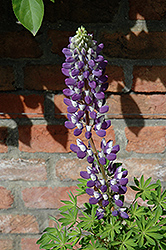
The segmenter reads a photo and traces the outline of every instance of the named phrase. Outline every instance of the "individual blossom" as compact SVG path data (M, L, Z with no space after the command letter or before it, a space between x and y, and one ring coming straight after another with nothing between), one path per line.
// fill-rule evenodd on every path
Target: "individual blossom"
M70 149L74 152L77 153L77 157L80 159L86 158L85 157L87 154L87 149L86 145L82 142L82 140L78 138L77 141L77 145L73 144L70 145Z
M105 165L108 159L111 163L112 162L116 159L116 154L119 150L120 149L119 145L117 145L113 146L113 142L114 141L110 140L106 143L105 138L103 138L101 142L101 150L98 154L100 164Z
M126 186L128 182L128 178L124 178L127 176L128 172L127 170L123 170L122 166L121 166L117 168L112 179L110 181L110 186L112 191L120 194L125 194L127 190L127 187Z
M93 34L88 34L84 27L80 27L77 31L75 36L69 38L69 44L66 49L65 47L62 51L66 57L65 61L62 65L62 70L63 74L68 77L64 80L67 88L63 90L64 96L65 94L64 102L67 106L68 116L68 121L65 122L65 126L69 129L74 129L74 135L79 136L82 132L84 127L86 131L84 136L88 139L90 139L92 135L92 130L93 128L98 136L103 137L106 135L106 129L111 125L110 121L106 121L104 113L108 112L109 108L105 103L105 95L104 93L108 87L107 77L105 74L105 70L107 62L104 58L100 53L104 46L101 44L97 45L97 41L93 40Z
M114 210L112 213L113 216L118 216L118 215L124 219L128 219L129 217L127 213L125 212L126 208L119 208L118 210Z

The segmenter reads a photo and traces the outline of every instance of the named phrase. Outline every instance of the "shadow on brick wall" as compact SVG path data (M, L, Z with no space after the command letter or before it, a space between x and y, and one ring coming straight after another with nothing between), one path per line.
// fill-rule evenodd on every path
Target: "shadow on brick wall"
M44 95L24 95L8 94L4 93L0 95L0 119L6 119L13 120L17 127L13 128L8 128L8 139L4 139L7 137L6 135L5 138L2 132L0 138L0 143L5 145L18 147L18 140L20 145L26 145L25 149L30 148L35 139L38 140L38 128L42 127L41 135L45 133L45 136L49 136L49 140L53 142L54 141L58 142L65 150L68 138L68 130L64 126L60 125L62 120L66 119L64 115L62 115L60 110L56 106L56 112L60 115L59 125L54 113L55 106L54 102L50 100L49 104L47 100L47 109L51 108L49 113L44 110ZM40 121L41 119L45 121L43 127L40 122ZM62 134L63 136L63 141L62 138ZM38 142L40 143L40 139ZM61 135L58 134L61 133Z

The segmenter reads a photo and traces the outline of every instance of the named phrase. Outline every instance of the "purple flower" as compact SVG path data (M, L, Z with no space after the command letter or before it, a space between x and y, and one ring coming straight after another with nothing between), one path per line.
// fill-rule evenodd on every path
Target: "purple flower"
M97 219L102 219L104 216L105 211L102 207L98 207L100 208L97 208L96 213Z
M90 175L86 172L88 171L81 171L80 174L81 177L85 179L89 179L90 177Z
M113 216L118 216L118 215L122 217L124 219L128 219L129 217L127 213L125 212L126 208L121 208L117 210L114 210L112 213Z
M103 47L103 44L96 45L98 43L94 40L92 35L87 33L87 31L82 27L77 30L75 37L70 37L68 46L62 50L65 56L65 61L62 65L62 72L66 77L65 83L68 88L63 90L64 95L68 98L65 98L64 103L68 106L67 109L68 113L73 115L78 118L77 121L71 119L70 124L66 122L65 126L70 129L77 127L74 131L74 135L78 136L81 134L81 130L87 125L89 126L89 115L92 120L91 125L91 129L95 129L97 136L104 137L106 134L106 129L110 126L109 122L105 121L105 117L103 115L102 119L99 119L100 115L108 112L109 108L105 103L105 96L104 92L108 87L107 81L108 77L104 74L107 63L103 56L99 54ZM91 130L85 131L85 136L88 140L92 137ZM85 112L82 116L78 117L78 113L80 110ZM82 126L78 128L77 124L82 124ZM77 103L72 103L71 101L75 101ZM87 116L87 112L89 112L88 116ZM68 99L69 101L65 100Z
M88 141L88 146L86 146L82 140L78 138L75 144L70 144L70 149L75 153L79 159L87 158L88 164L86 171L81 171L80 176L86 180L86 193L90 196L89 203L93 205L97 204L98 206L96 213L97 219L102 219L108 209L104 209L109 205L112 207L118 207L118 209L112 212L112 216L120 216L123 218L128 218L128 215L123 207L123 196L127 190L126 186L128 182L127 176L128 172L122 168L122 166L117 163L113 163L117 156L116 155L120 149L119 145L113 145L113 140L106 141L102 138L101 145L101 150L97 151L93 142L92 134L94 130L99 137L105 137L106 131L111 125L111 121L106 119L105 115L108 111L109 107L106 103L105 92L108 87L108 76L105 74L107 62L100 53L104 46L103 44L97 44L97 41L93 40L93 35L86 33L88 32L82 27L77 30L77 31L75 36L69 38L69 45L61 51L65 54L65 61L62 65L62 73L66 76L65 83L67 87L62 91L65 96L64 101L67 107L67 116L68 120L64 123L67 129L73 129L74 136L79 136L84 129L85 133L85 137Z
M89 203L92 204L97 204L98 203L98 199L94 198L96 197L92 197L89 199Z

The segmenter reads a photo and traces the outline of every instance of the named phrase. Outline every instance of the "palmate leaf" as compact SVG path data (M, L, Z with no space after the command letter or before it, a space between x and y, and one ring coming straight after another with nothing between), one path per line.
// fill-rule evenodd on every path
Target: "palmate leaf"
M45 233L39 238L41 239L37 240L36 244L42 245L41 246L41 248L45 245L49 243L50 243L51 240L48 234L46 233Z
M61 214L63 217L64 218L60 218L58 221L62 223L63 226L66 226L72 224L73 226L76 222L78 212L77 208L73 208L75 209L69 210L66 212L61 212Z
M82 232L81 229L80 229L76 227L74 227L70 232L68 229L68 234L70 238L68 242L73 244L71 245L74 246L80 241L78 240L80 240L82 236Z
M113 241L116 234L120 234L121 222L122 221L117 221L117 219L116 218L112 216L110 219L110 223L105 225L104 228L101 229L97 235L98 236L102 238L102 239L107 238L111 240L112 241Z
M127 249L130 250L135 250L136 245L137 247L137 242L136 244L135 239L132 239L134 238L130 236L132 236L132 232L130 230L127 234L125 231L122 231L118 240L119 241L115 241L110 244L113 246L119 245L119 248L117 249L122 250L124 249L125 250Z
M108 249L104 247L98 240L94 239L93 235L91 235L90 240L91 243L90 243L84 248L81 249L88 250L106 250Z
M67 204L63 206L58 209L63 212L73 209L75 209L77 206L77 196L74 196L72 192L70 190L70 194L69 192L68 195L70 199L70 201L66 200L65 201L63 200L60 201L63 202L65 204Z
M83 217L79 217L80 220L81 218L81 222L78 225L78 227L84 229L84 230L88 230L95 226L95 224L98 224L99 222L99 220L97 220L96 215L96 207L97 206L93 207L90 215L82 211Z
M137 202L135 202L133 206L131 206L130 212L132 217L136 219L137 218L142 216L142 215L146 214L146 212L145 207L141 206L142 207L139 207Z
M154 191L152 190L156 188L160 185L158 184L160 183L150 184L152 178L151 177L149 178L145 181L144 180L144 176L142 175L140 179L140 181L136 178L134 176L134 181L136 185L137 186L129 186L134 190L139 192L135 195L135 199L138 199L136 198L141 197L144 202L147 199L151 200L151 193Z
M156 187L156 192L151 192L151 201L148 202L148 204L155 204L157 209L159 207L160 207L166 210L166 189L161 195L161 187L160 185L157 189Z
M136 219L136 222L138 227L133 228L132 231L136 233L135 238L136 239L138 244L140 248L146 243L152 246L158 244L157 242L164 237L162 236L160 228L158 225L155 225L156 221L156 219L155 218L151 219L153 218L144 219L146 218L144 216L140 217L142 218Z
M15 15L19 22L35 36L41 25L43 19L44 11L44 7L43 0L12 0L13 10Z

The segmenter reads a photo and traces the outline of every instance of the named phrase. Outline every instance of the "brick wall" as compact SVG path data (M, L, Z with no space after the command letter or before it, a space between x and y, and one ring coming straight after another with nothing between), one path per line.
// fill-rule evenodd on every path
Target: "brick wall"
M63 125L66 118L66 107L63 103L62 89L64 88L64 77L61 72L61 63L65 60L60 50L68 44L68 37L74 34L76 30L82 23L89 32L93 32L96 40L105 44L103 53L109 63L107 69L109 85L107 93L107 102L111 108L107 116L112 120L112 127L108 130L106 138L113 139L115 143L120 144L121 149L117 160L121 160L129 171L129 179L131 184L134 176L139 178L143 173L147 179L151 175L154 181L160 179L164 188L166 184L166 50L166 2L161 0L143 0L138 1L132 0L114 1L102 0L58 1L54 4L48 0L45 0L45 15L43 25L35 38L20 25L16 24L16 20L12 12L10 0L3 0L0 9L0 160L0 249L7 250L35 250L40 249L35 243L44 228L51 224L48 215L58 215L57 209L61 204L59 200L67 198L66 191L70 190L74 191L79 175L79 171L86 168L86 161L79 161L74 154L70 152L70 143L74 143L75 139L72 132L67 130ZM134 193L128 188L126 202L130 202ZM79 200L80 205L87 200L86 195ZM100 140L95 136L96 143L99 147Z

